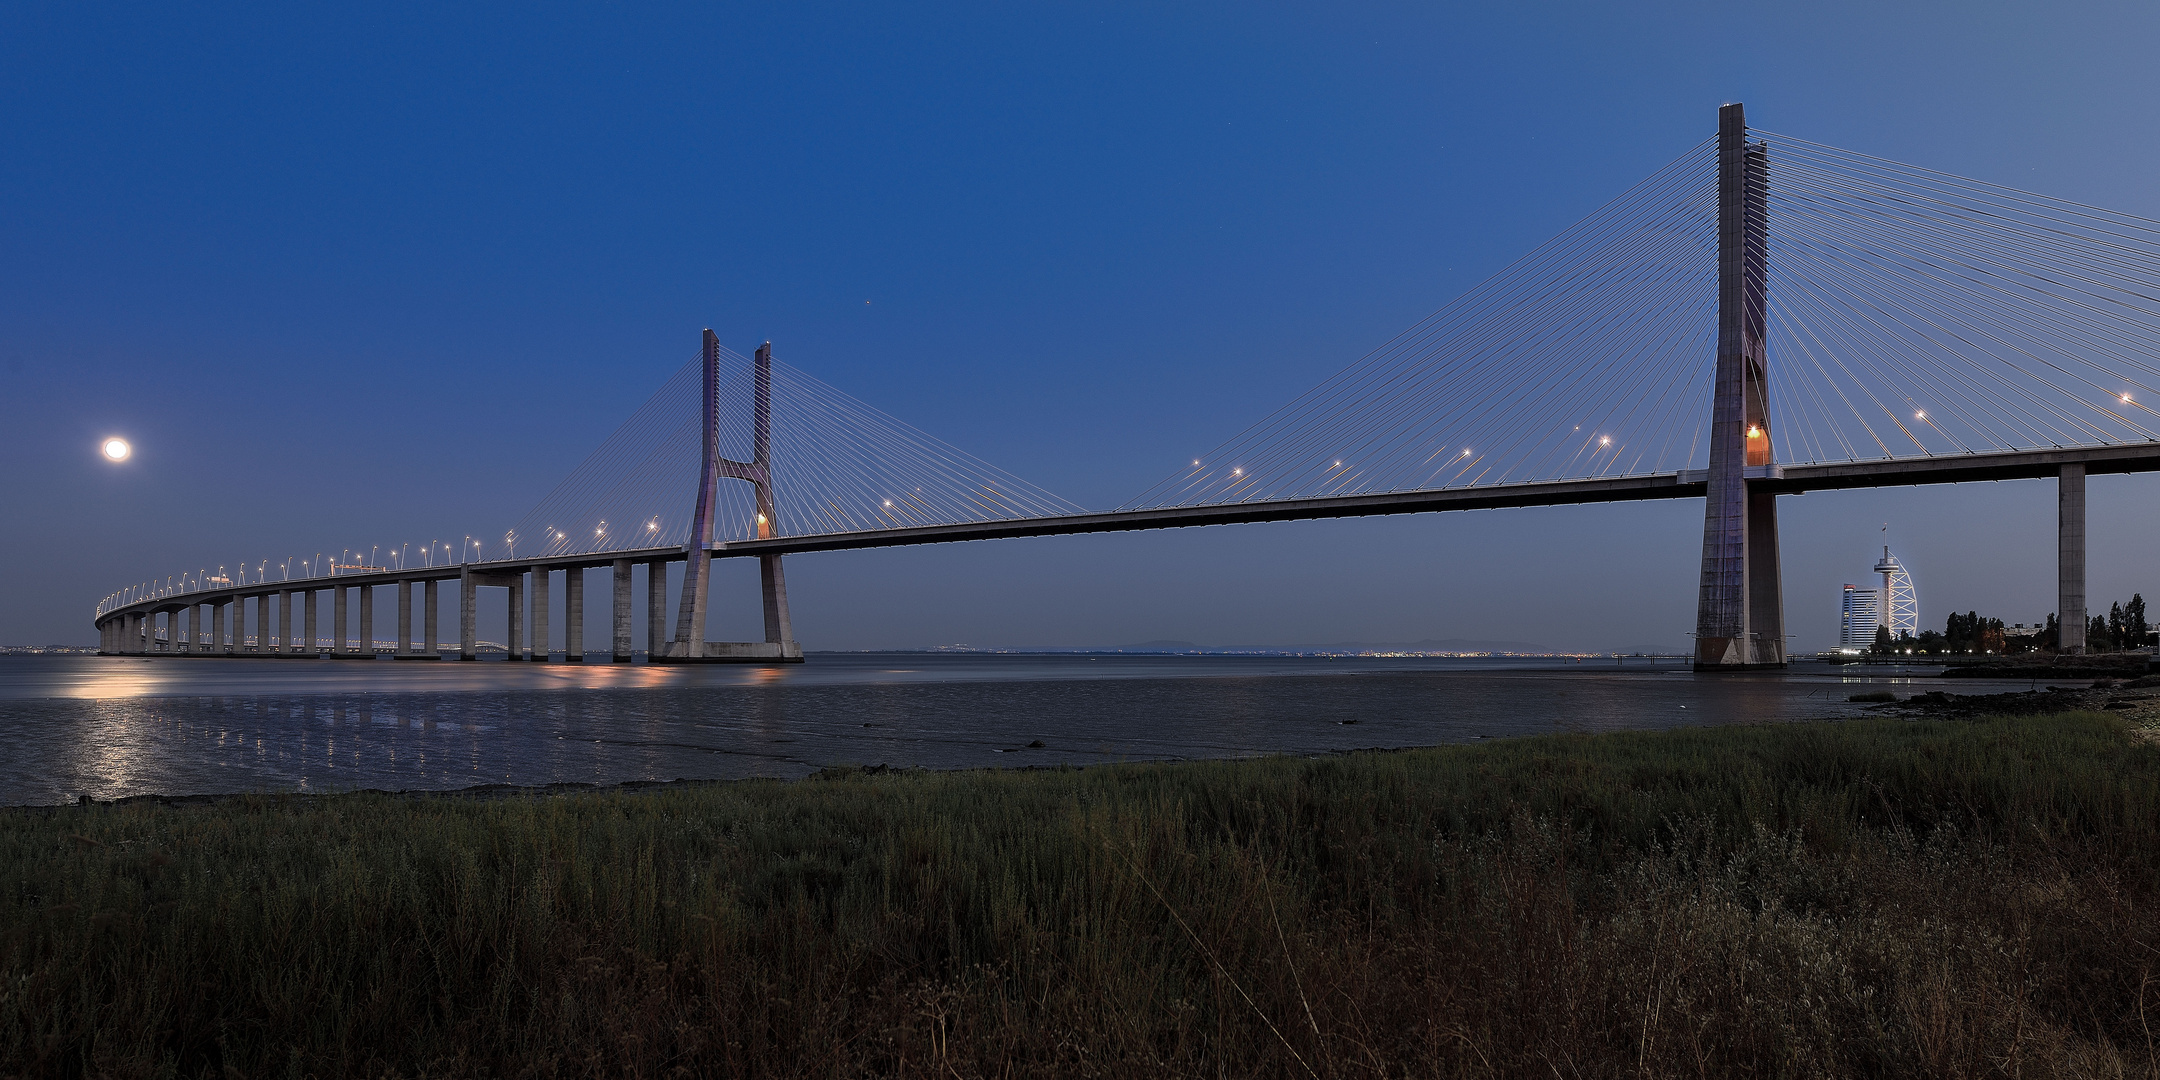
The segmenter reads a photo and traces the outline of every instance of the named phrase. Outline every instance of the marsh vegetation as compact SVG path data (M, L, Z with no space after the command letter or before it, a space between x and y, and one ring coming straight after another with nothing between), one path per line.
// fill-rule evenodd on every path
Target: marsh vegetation
M1894 719L1528 739L1402 752L1045 770L938 773L835 770L812 779L484 800L367 795L237 798L206 806L86 806L0 815L0 1074L63 1076L690 1075L1264 1075L2153 1075L2160 996L2160 752L2121 717L2077 713L1937 722Z

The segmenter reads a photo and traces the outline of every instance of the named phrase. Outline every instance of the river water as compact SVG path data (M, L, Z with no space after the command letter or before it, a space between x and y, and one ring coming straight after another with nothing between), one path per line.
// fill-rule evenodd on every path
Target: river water
M1848 696L1863 690L1997 692L2029 685L1932 680L1931 671L1797 666L1785 673L1695 677L1678 661L927 654L819 654L788 668L636 665L0 656L0 805L50 804L90 798L284 791L437 790L476 786L801 776L832 765L956 768L1326 753L1362 748L1420 746L1552 732L1588 732L1861 715Z

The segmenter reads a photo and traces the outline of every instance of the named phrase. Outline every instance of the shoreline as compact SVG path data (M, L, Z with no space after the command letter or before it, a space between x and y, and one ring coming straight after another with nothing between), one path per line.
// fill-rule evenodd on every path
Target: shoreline
M1075 771L1121 765L1171 766L1190 763L1251 761L1271 759L1322 760L1366 754L1396 754L1490 745L1549 737L1541 732L1500 736L1478 736L1471 741L1384 747L1359 747L1321 753L1262 753L1220 758L1139 758L1100 763L988 765L941 769L883 764L828 766L798 777L679 778L598 783L569 781L537 785L479 784L460 788L354 789L319 791L258 791L178 795L142 794L101 801L85 795L70 803L0 805L0 812L65 810L74 808L139 806L198 807L250 800L327 800L353 796L372 796L406 800L447 800L470 801L662 792L719 786L765 784L794 785L846 776L1005 774ZM2160 676L2121 686L2060 687L1982 695L1964 695L1935 690L1868 706L1869 713L1908 719L1970 718L1989 715L2026 716L2084 710L2107 711L2125 715L2136 726L2160 726ZM1740 721L1680 729L1657 729L1644 732L1842 723L1869 718L1865 716L1823 716L1770 721Z

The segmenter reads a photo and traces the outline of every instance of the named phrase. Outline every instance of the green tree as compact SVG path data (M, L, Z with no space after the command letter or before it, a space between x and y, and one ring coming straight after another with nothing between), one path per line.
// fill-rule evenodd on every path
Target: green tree
M1894 642L1888 626L1878 625L1871 651L1878 656L1884 656L1890 654L1894 647Z
M2107 618L2095 615L2088 620L2086 647L2087 652L2103 652L2114 651Z
M2130 639L2125 643L2126 647L2141 647L2146 644L2147 638L2152 629L2146 619L2145 603L2140 594L2134 593L2130 601L2124 605L2125 629Z

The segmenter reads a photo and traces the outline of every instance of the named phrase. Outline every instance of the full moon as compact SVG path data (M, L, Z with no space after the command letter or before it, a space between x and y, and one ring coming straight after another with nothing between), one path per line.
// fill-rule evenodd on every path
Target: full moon
M119 438L110 438L103 443L102 448L103 453L110 461L119 462L127 459L131 453L131 448L128 442Z

